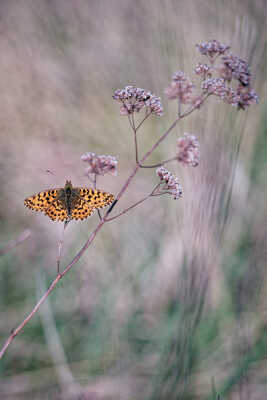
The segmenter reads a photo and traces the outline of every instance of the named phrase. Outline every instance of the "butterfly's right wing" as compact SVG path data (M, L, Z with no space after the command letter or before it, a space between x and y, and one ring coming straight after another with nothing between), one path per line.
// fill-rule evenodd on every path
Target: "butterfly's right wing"
M65 221L69 220L69 218L67 210L60 200L55 200L45 211L45 213L51 220L56 221Z
M75 203L75 207L71 210L71 218L74 219L78 220L78 219L82 220L88 217L93 213L94 209L94 207L91 207L89 203L85 201L80 198L79 197Z
M106 206L110 204L114 201L114 197L111 193L103 192L97 189L85 188L75 188L75 192L76 190L79 198L83 200L91 207L95 209L98 209Z
M74 206L71 213L71 218L83 220L92 214L95 209L101 208L106 206L114 201L114 195L94 189L88 188L74 188L74 192L75 198Z

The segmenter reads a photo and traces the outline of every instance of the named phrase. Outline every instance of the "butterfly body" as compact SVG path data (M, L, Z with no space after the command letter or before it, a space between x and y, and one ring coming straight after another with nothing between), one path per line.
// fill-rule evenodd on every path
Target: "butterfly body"
M114 195L96 189L81 187L73 188L71 181L67 180L64 188L60 188L50 189L36 194L25 199L24 203L26 207L36 211L44 212L50 219L54 220L65 221L73 219L79 219L83 220L92 214L94 210L104 207L110 204L114 201Z
M79 194L78 190L72 187L71 182L67 181L65 187L66 188L60 189L60 190L56 200L61 203L62 207L67 210L68 217L72 218L71 217L71 213L75 206L79 200Z

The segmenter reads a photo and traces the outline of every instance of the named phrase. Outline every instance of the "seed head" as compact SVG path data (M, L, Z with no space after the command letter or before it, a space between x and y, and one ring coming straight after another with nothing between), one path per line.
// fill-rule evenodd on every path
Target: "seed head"
M198 139L196 136L185 133L184 136L177 139L177 147L178 151L177 156L177 160L185 165L189 165L195 167L199 164L200 154L200 147Z
M115 176L117 175L117 166L118 162L116 158L112 156L108 155L101 155L97 156L96 154L91 152L87 152L81 156L81 159L89 164L89 166L86 170L86 175L94 174L99 175L104 175L107 173L109 173Z
M182 197L183 194L181 185L179 184L178 179L171 174L167 169L163 167L159 167L156 171L156 173L159 177L162 184L160 190L160 194L166 194L166 193L170 194L174 196L174 199L178 199Z

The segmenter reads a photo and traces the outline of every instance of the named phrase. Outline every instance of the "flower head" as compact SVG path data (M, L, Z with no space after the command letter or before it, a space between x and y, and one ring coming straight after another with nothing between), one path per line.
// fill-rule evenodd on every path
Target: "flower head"
M212 40L210 41L201 43L196 45L196 46L200 52L202 54L206 56L211 60L209 61L213 61L215 57L219 55L224 54L230 49L230 46L224 44L216 40Z
M202 76L203 78L210 77L211 77L211 69L207 64L199 63L198 63L195 68L194 71L196 74Z
M239 81L243 86L247 86L250 84L251 78L250 68L246 62L240 58L232 54L223 57L222 58L224 65L228 71L228 74L231 74L232 78L233 78Z
M177 145L178 151L177 156L177 160L185 165L189 165L195 167L199 164L200 155L199 142L196 136L185 133L184 136L177 139Z
M230 87L228 87L225 95L223 99L226 103L231 105L234 106L238 106L238 103L239 105L241 99L239 93L238 95L237 91Z
M104 175L107 173L109 173L113 175L117 175L117 164L118 162L116 158L112 156L108 155L101 155L97 156L96 154L91 152L87 152L81 156L81 159L89 164L89 166L86 171L86 175L94 174L99 175Z
M239 85L236 90L229 88L226 95L225 94L224 101L227 103L237 107L244 110L247 107L252 104L257 104L259 100L258 96L255 91L255 90L249 87L246 87L242 85Z
M177 71L172 77L172 81L170 86L169 87L165 89L165 93L169 100L178 99L183 104L191 103L190 102L190 101L192 97L192 93L194 89L194 87L192 83L186 76L183 71Z
M160 97L156 96L149 91L129 85L122 89L118 89L114 92L113 99L122 103L120 110L121 115L125 115L132 114L135 112L140 112L144 107L148 113L150 112L156 115L161 116L163 113L163 108Z
M197 46L201 54L206 55L212 64L217 56L221 56L221 64L216 67L209 67L205 64L196 64L195 73L205 79L202 83L202 89L205 94L218 96L225 102L240 109L244 109L252 104L258 103L258 97L255 91L251 87L251 74L249 66L246 62L237 56L228 52L230 47L215 40L201 43ZM230 87L229 83L234 79L239 82L234 87ZM217 72L217 77L213 77L213 73Z
M163 167L159 167L156 171L156 173L159 177L161 182L160 193L158 194L166 194L166 193L170 194L174 196L174 199L178 199L182 197L182 188L178 181L179 180L170 173L167 169Z
M225 84L225 80L222 78L207 78L202 84L202 89L207 93L219 96L220 97L224 97L227 91L226 85Z

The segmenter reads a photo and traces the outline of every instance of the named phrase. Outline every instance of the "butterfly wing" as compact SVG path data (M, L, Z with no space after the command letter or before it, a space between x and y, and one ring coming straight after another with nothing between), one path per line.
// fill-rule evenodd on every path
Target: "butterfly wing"
M40 192L25 199L24 203L26 207L36 211L44 212L52 221L65 221L69 219L83 220L92 214L94 210L104 207L110 204L114 201L114 197L112 194L89 188L73 188L72 199L71 201L66 203L66 198L63 187ZM70 211L70 215L68 215L68 208ZM63 193L63 199L62 196L62 191Z
M71 218L74 219L78 220L78 219L82 220L86 218L92 214L94 210L94 208L90 206L90 204L80 198L79 197L75 203L75 207L71 210Z
M60 189L50 189L36 194L25 199L24 202L25 206L31 209L36 211L40 211L44 212L49 208L59 195Z
M64 205L60 200L55 200L45 211L45 213L51 220L56 221L65 221L69 219L69 218L66 207Z
M114 201L114 197L112 194L100 191L100 190L88 188L75 188L76 192L77 190L78 197L86 202L89 206L90 207L94 209L98 209L106 206L110 204Z

